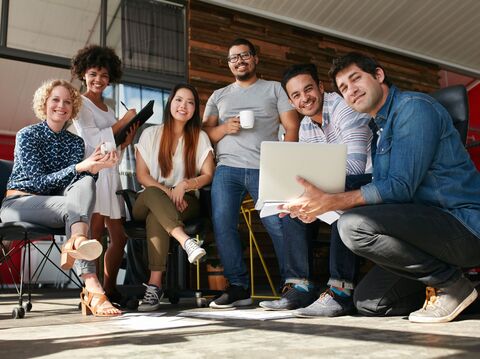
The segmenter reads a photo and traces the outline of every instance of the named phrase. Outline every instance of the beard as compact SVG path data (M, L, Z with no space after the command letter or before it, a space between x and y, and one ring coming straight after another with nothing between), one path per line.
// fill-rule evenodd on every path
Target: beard
M256 66L254 65L251 71L246 72L243 74L239 75L235 75L235 78L240 81L245 81L250 79L255 76L256 68ZM238 65L236 66L238 67L242 65L242 63Z

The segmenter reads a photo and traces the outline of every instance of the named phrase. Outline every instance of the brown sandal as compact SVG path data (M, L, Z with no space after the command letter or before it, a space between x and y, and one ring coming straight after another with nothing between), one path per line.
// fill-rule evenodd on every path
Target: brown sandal
M95 259L99 257L102 253L103 249L102 245L97 241L93 239L88 239L85 235L81 234L72 235L68 241L66 241L62 249L61 258L61 268L65 270L71 269L74 263L75 259L82 259L90 261ZM83 238L78 247L79 248L75 248L75 241L79 238Z
M104 293L96 293L90 292L84 287L80 296L81 302L82 314L86 316L92 314L95 316L104 317L110 317L119 316L123 314L123 312L114 307L109 301L107 297ZM103 304L107 302L111 304L108 305ZM111 311L114 310L114 312Z

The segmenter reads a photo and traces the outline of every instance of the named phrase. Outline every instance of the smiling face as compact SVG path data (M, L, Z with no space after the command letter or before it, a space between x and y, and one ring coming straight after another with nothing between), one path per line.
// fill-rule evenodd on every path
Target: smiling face
M180 88L175 94L171 102L170 109L171 115L174 120L179 121L186 123L193 117L195 110L195 99L192 91L186 88Z
M358 112L367 113L374 117L385 102L388 93L388 86L383 83L385 77L384 72L381 68L376 68L375 76L360 69L356 64L352 64L336 74L336 83L340 92L349 106Z
M84 76L87 88L87 92L90 92L96 94L101 94L109 84L110 78L108 70L104 67L100 68L93 67L87 69Z
M232 73L238 81L245 81L255 76L256 72L256 65L258 62L258 57L253 55L248 59L243 59L239 56L238 60L234 63L228 62L229 67ZM250 53L250 48L246 45L238 45L230 47L228 56L229 58L236 55L246 54Z
M298 112L305 116L313 117L313 116L321 114L323 107L323 103L324 91L322 83L316 83L314 79L308 74L300 74L288 80L285 86L290 101L295 107Z
M73 102L70 93L66 87L60 86L55 86L52 90L45 104L45 109L47 120L48 125L55 131L61 130L66 122L71 119L73 106Z

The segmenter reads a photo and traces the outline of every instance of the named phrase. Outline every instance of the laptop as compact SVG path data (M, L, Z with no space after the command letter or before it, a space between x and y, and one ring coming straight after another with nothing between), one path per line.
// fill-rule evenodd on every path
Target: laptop
M300 197L305 189L296 180L297 175L304 178L325 192L334 193L343 192L345 188L347 145L342 144L305 143L291 142L278 142L266 141L261 143L259 185L259 197L255 207L258 211L267 206L273 211L278 205ZM268 212L263 215L270 215Z

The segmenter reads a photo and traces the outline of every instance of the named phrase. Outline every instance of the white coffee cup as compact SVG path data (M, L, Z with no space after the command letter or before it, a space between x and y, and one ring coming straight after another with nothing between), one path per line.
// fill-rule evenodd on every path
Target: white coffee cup
M248 129L253 128L254 124L255 117L254 116L254 111L250 110L243 110L239 112L240 122L241 127L245 129Z
M111 152L116 150L116 147L114 143L110 142L105 142L101 144L100 150L102 155L104 155Z

